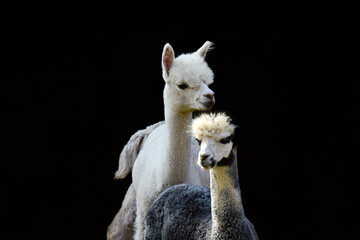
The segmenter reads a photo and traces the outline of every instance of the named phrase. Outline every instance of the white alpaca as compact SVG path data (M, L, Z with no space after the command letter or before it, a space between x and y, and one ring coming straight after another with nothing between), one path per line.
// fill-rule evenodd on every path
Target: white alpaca
M223 113L219 114L204 114L194 120L192 125L193 133L201 145L198 160L198 164L205 169L210 169L210 189L198 186L182 184L171 187L164 191L155 201L149 210L146 219L145 240L169 239L173 240L192 239L215 239L219 240L228 239L239 239L243 240L258 239L255 229L245 215L242 203L239 183L238 181L236 148L233 148L232 136L234 133L235 126L230 123L231 119Z
M127 215L125 211L136 211L136 230L135 239L144 239L144 223L146 214L151 204L162 191L171 186L182 183L209 186L209 177L208 172L201 169L195 163L199 149L195 139L188 134L187 129L192 121L192 112L198 110L209 110L214 104L214 92L207 86L213 82L213 73L205 61L205 56L213 43L207 42L195 52L190 54L183 54L175 58L175 53L169 43L164 46L162 57L162 63L163 77L165 81L164 96L164 103L165 121L149 127L136 133L124 148L121 154L119 162L119 169L116 173L117 177L122 178L126 176L132 168L133 183L128 190L125 199L136 199L136 205L134 201L125 201L118 214ZM122 226L114 227L117 216L108 230L108 239L121 239L119 238L109 238L112 228L117 232L119 228L129 232L127 227L132 221L131 217L127 220L121 222Z
M107 240L128 240L133 239L134 231L134 223L136 215L136 196L133 184L131 184L128 189L123 200L122 205L120 209L114 218L112 222L108 227L107 234ZM120 179L125 178L130 171L136 158L144 143L148 135L156 128L164 123L164 120L153 125L147 127L146 129L137 131L130 139L123 149L120 155L119 164L119 168L115 175L115 179Z

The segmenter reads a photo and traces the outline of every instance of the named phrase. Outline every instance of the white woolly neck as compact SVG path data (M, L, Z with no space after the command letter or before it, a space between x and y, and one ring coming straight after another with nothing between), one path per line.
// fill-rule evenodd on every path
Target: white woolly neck
M174 182L174 184L178 184L178 181L184 182L186 180L190 158L191 150L191 136L188 132L188 127L192 121L192 112L187 113L177 112L170 108L165 106L165 123L168 141L163 144L167 144L167 153L168 155L167 160L170 161L166 164L169 168L168 174L170 174L171 178Z

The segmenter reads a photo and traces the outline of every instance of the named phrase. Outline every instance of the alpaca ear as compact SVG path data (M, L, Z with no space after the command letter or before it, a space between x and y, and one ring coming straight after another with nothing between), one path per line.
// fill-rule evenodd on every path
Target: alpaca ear
M213 44L212 42L208 41L206 41L203 46L196 51L196 53L198 53L201 57L205 58L205 57L207 53L211 48Z
M174 58L175 54L173 49L169 43L167 43L164 47L162 55L162 65L163 75L164 81L169 75L169 71L172 65Z

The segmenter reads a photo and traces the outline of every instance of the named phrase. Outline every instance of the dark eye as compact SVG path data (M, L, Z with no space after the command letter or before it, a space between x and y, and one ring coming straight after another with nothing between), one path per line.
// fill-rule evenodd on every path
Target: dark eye
M183 90L189 87L188 86L187 84L181 84L177 86L179 87L179 88Z
M229 136L225 138L224 138L219 141L221 144L227 144L233 139L231 138L233 137Z
M200 146L201 143L201 140L197 139L196 140Z

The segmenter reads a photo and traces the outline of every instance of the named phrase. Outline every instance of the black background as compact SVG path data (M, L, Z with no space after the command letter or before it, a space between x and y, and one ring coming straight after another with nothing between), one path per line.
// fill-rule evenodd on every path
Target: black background
M6 14L2 33L5 60L0 92L2 101L1 120L3 141L1 154L0 239L106 239L106 229L120 207L125 192L131 181L131 174L124 180L113 180L121 150L133 133L163 119L163 83L161 71L161 55L164 44L169 42L177 54L196 51L207 40L214 42L214 48L207 56L207 61L215 74L214 90L216 99L215 109L229 112L238 126L237 134L240 182L246 215L255 225L260 239L360 239L359 205L355 197L358 191L359 129L359 77L352 72L358 69L359 43L355 36L359 29L355 7L342 5L286 5L282 4L254 5L239 3L235 5L206 3L176 2L160 4L133 2L127 5L89 4L21 4L4 9Z

